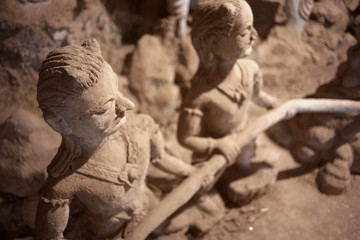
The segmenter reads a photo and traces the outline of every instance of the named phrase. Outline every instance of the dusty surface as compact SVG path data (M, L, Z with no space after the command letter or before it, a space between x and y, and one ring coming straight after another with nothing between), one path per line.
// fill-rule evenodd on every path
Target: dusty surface
M50 162L49 160L55 155L60 142L59 136L50 129L41 119L29 112L19 109L10 116L5 123L0 126L0 134L1 138L0 147L0 177L2 180L0 186L2 191L23 197L36 194L44 183L47 174L44 170Z
M258 140L261 149L258 153L257 160L262 160L266 159L275 165L280 171L278 176L278 180L272 189L268 194L241 208L232 208L220 223L203 238L206 239L243 239L247 240L260 239L280 240L291 239L319 239L323 240L328 239L343 239L354 240L358 239L360 235L360 231L358 226L360 221L360 208L357 203L360 195L360 180L359 176L353 176L351 180L351 186L348 192L343 195L337 196L328 196L320 193L316 187L315 178L315 171L310 169L302 168L294 161L289 152L270 141L267 137L263 135Z
M94 37L99 41L105 58L120 77L121 88L126 90L125 95L134 98L129 90L128 74L131 60L126 54L134 52L135 44L144 33L151 33L155 21L164 15L163 1L158 0L158 8L146 1L137 6L133 1L125 1L117 6L116 1L78 1L73 0L59 1L45 1L38 3L26 3L27 1L10 1L5 1L0 11L0 45L1 49L0 64L0 119L2 124L8 116L6 108L24 108L41 117L35 97L38 69L42 60L49 51L56 47ZM288 150L277 145L265 135L258 137L257 161L266 160L279 169L278 180L268 194L241 208L235 207L229 209L225 216L203 239L243 239L247 240L270 239L278 240L292 239L296 240L309 239L339 239L356 240L360 238L360 204L360 177L352 174L350 187L345 194L338 196L328 196L320 193L316 187L315 180L317 169L302 168L294 160ZM303 39L316 53L318 60L314 61L308 52L299 52L291 48L284 48L285 43L277 38L276 32L269 33L276 23L281 23L287 19L277 9L285 2L281 0L262 1L249 1L255 9L255 27L260 31L261 41L257 47L253 58L258 62L263 73L265 90L277 96L281 101L297 97L302 97L315 93L318 86L334 80L339 65L347 60L346 50L352 45L356 44L356 40L343 25L343 21L326 28L316 18L321 18L321 14L312 17L303 34ZM0 188L0 239L9 239L30 237L32 230L32 212L28 210L33 207L34 196L22 197L10 194ZM174 141L174 132L177 114L173 114L173 119L161 127L168 140L167 145L170 150L179 145ZM331 16L346 16L332 6ZM184 78L176 75L171 77L171 83L177 83ZM259 109L253 109L254 115L264 113ZM176 153L181 156L190 156L186 151ZM264 15L261 5L270 10Z

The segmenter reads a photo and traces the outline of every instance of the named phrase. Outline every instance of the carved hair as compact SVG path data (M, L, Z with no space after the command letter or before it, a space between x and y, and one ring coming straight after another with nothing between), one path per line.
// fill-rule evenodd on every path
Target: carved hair
M37 98L40 108L44 113L51 112L54 108L65 107L65 104L69 98L80 95L85 90L98 82L99 77L103 70L105 62L101 55L101 51L98 42L94 39L90 39L83 42L81 46L77 45L71 45L64 47L58 48L49 53L43 62L39 72L39 79L37 89Z
M311 14L312 9L314 4L314 0L300 0L298 4L299 4L299 15L306 21L308 20Z
M90 39L83 42L82 46L76 45L71 45L56 49L49 53L43 62L39 72L39 76L37 98L40 107L44 114L57 112L60 108L67 107L67 103L73 97L78 96L90 87L97 83L100 76L105 66L105 62L101 55L100 47L98 43L95 39ZM65 139L63 135L62 142L55 157L53 159L47 169L49 174L53 177L59 177L76 170L82 164L79 158L81 155L81 148L73 141L69 138Z
M225 36L229 36L234 30L236 18L242 15L242 10L247 4L245 0L201 0L196 6L193 15L193 20L191 36L193 44L200 58L200 64L206 67L210 65L213 59L213 56L211 50L211 40Z

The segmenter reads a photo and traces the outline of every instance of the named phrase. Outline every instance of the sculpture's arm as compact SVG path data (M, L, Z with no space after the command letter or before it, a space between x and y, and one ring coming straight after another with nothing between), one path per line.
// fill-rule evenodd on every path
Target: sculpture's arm
M259 106L263 107L267 109L271 109L275 107L277 105L277 101L276 98L275 98L269 94L261 90L258 95L253 97L253 102L257 104Z
M255 75L254 80L254 84L253 95L252 99L254 103L261 107L263 107L267 109L271 109L275 107L277 105L277 101L276 98L275 98L262 90L263 81L262 76L260 71L258 71Z
M170 155L166 152L164 155L158 158L156 158L152 159L152 162L157 165L166 172L177 176L184 177L191 175L195 170L196 169L192 165L188 164L181 160L175 157Z
M192 165L188 164L181 160L173 156L172 156L165 151L165 146L163 136L159 128L157 128L151 137L151 161L165 171L172 174L179 176L187 176L191 175L195 168Z
M215 143L215 139L208 137L200 137L202 120L203 116L203 112L198 109L194 108L181 108L178 124L177 135L180 144L198 153L211 153L214 147Z
M63 232L67 226L69 215L69 202L65 201L57 200L49 200L45 198L41 197L37 208L36 219L33 237L34 240L60 239L63 239Z

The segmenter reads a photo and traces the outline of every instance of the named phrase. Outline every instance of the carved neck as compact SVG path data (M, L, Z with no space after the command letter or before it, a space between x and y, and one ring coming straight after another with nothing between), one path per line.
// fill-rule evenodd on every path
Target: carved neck
M82 149L70 139L66 139L63 137L62 141L57 153L51 162L47 169L49 175L50 175L55 178L63 176L68 174L72 172L76 166L75 165L80 159L82 155Z
M227 60L220 59L216 58L218 59L213 59L212 63L210 65L206 65L200 64L198 71L195 77L196 80L197 78L197 82L202 82L206 81L207 85L216 85L223 81L224 78L231 72L234 67L236 63L237 59Z
M108 141L108 136L92 138L88 138L84 139L73 135L69 135L71 136L66 136L63 138L67 141L75 143L75 144L81 148L83 153L85 154L94 152L97 148L101 147L104 143Z
M74 136L63 136L62 142L59 148L57 153L47 169L50 176L55 177L55 178L59 177L64 176L74 171L84 164L93 153L100 147L109 140L110 136L106 136L102 138L91 139L91 138L85 140Z
M217 69L218 71L227 73L231 71L234 67L238 59L220 59L222 60L218 60L217 65Z

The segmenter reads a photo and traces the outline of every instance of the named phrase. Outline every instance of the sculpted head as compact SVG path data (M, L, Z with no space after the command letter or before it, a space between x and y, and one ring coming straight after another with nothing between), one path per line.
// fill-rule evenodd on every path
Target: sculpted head
M214 57L225 60L232 59L236 59L247 56L251 53L253 44L257 37L257 33L253 27L253 15L250 7L245 0L201 0L197 5L193 14L192 38L193 44L199 55L200 61L204 64L211 62Z
M86 41L81 45L71 45L59 48L49 53L43 62L39 73L39 77L37 98L45 120L53 129L65 136L73 136L79 138L90 138L109 135L125 123L125 111L134 108L133 103L122 95L118 90L118 85L117 77L110 66L104 60L101 55L100 46L96 40L91 39Z

